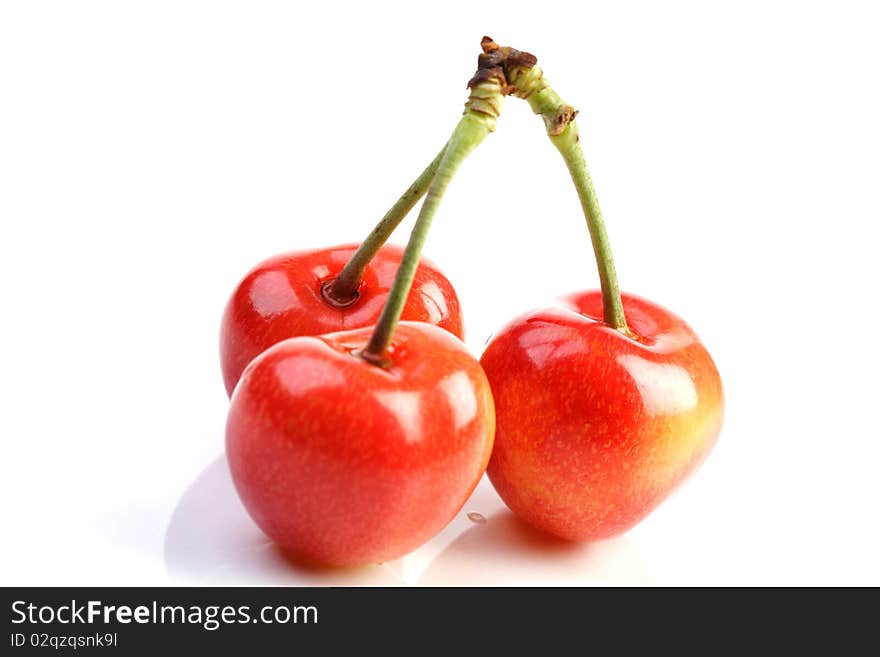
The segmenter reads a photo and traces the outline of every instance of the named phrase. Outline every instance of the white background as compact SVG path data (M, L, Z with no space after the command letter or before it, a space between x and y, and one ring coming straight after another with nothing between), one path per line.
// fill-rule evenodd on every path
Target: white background
M871 3L503 3L381 3L157 2L7 2L0 9L0 404L2 524L0 582L7 585L217 583L449 583L880 584L878 377L877 250L880 166L877 15ZM281 560L246 518L229 486L222 457L226 399L219 372L217 340L221 309L238 279L258 260L283 251L359 240L446 140L461 111L483 33L536 54L557 91L579 108L582 139L606 215L623 288L660 302L688 319L714 355L726 386L727 415L719 444L704 468L656 513L622 539L592 546L559 546L516 525L486 484L465 509L488 516L485 526L459 519L418 554L386 567L329 573L307 572ZM496 133L465 163L440 210L426 252L457 286L475 355L491 332L515 314L569 291L598 285L586 230L563 165L524 102L508 99ZM411 219L393 239L404 244Z

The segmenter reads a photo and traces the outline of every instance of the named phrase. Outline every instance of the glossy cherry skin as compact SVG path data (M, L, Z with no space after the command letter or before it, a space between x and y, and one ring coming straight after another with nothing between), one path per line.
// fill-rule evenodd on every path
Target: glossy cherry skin
M369 264L362 279L355 303L344 307L333 305L321 294L324 284L335 279L356 250L357 245L345 245L328 249L281 254L262 262L249 272L236 288L227 304L222 318L220 346L222 371L227 393L231 394L243 370L255 357L274 344L290 337L317 335L373 325L377 322L399 266L403 250L395 245L384 245ZM402 315L403 320L427 322L442 327L463 340L463 326L459 301L451 284L433 264L422 258Z
M558 305L519 316L492 338L480 361L491 383L496 409L496 442L487 474L509 508L533 526L568 540L601 540L627 531L657 507L707 456L718 436L723 414L722 382L711 357L692 330L679 318L657 304L626 294L622 299L632 337L602 324L602 298L597 290L565 296Z
M232 396L226 432L227 457L237 491L255 523L289 554L309 562L333 565L376 563L400 557L428 540L452 520L476 486L489 460L494 434L494 410L489 384L479 364L454 335L431 324L400 322L389 349L390 367L384 368L367 363L355 354L366 345L372 329L366 328L313 337L292 338L273 346L249 364Z

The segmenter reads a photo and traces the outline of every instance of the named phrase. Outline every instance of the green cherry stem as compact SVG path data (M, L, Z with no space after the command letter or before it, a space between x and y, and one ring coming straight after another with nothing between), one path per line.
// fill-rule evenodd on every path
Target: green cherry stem
M486 36L482 44L485 52L495 52L497 57L502 60L508 84L504 92L526 100L534 113L543 118L548 136L561 155L567 167L578 194L588 227L599 274L603 303L603 321L608 325L626 334L630 333L626 321L615 267L609 240L597 196L590 176L579 140L578 128L575 119L577 111L560 97L543 78L543 73L533 55L509 48L501 48Z
M357 299L357 290L368 264L415 205L425 194L442 160L446 149L446 145L383 217L364 240L337 277L323 292L336 305L348 305Z
M561 134L557 135L550 134L550 139L562 156L568 169L577 191L587 223L598 268L603 301L603 321L610 326L624 332L628 332L617 275L609 240L598 200L580 144L576 122L572 120ZM529 102L534 110L538 102L544 99L537 95L532 97L537 103Z
M435 175L429 187L404 253L392 287L377 324L366 347L359 353L361 357L376 365L385 366L389 363L387 349L406 302L428 233L443 196L457 170L466 158L495 128L503 100L502 89L503 76L499 71L483 67L484 62L481 57L481 67L469 85L471 90L464 114L454 130L443 153Z

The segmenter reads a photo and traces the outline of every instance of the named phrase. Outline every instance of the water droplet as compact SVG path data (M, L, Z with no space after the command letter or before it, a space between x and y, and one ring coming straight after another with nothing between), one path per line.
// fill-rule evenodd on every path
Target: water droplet
M488 521L483 515L477 512L467 512L467 518L471 521L476 524L484 524Z

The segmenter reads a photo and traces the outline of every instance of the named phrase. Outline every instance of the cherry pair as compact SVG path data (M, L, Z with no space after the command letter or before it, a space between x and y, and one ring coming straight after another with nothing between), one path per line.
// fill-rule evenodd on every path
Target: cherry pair
M487 468L492 483L509 507L532 525L567 539L605 538L629 529L660 503L709 452L719 431L723 406L720 379L709 355L685 322L653 303L620 293L602 218L580 149L574 111L547 84L533 56L485 40L463 117L441 152L360 245L274 257L255 268L236 289L224 313L221 336L222 373L232 399L227 428L227 454L236 489L256 523L285 550L304 560L341 565L377 562L401 556L431 538L457 514ZM444 192L460 163L494 128L505 95L523 97L544 120L548 135L563 157L582 202L599 268L601 291L573 294L551 307L516 318L492 339L479 363L464 349L460 307L452 285L434 266L418 258ZM424 194L425 200L405 251L384 245L389 235Z

